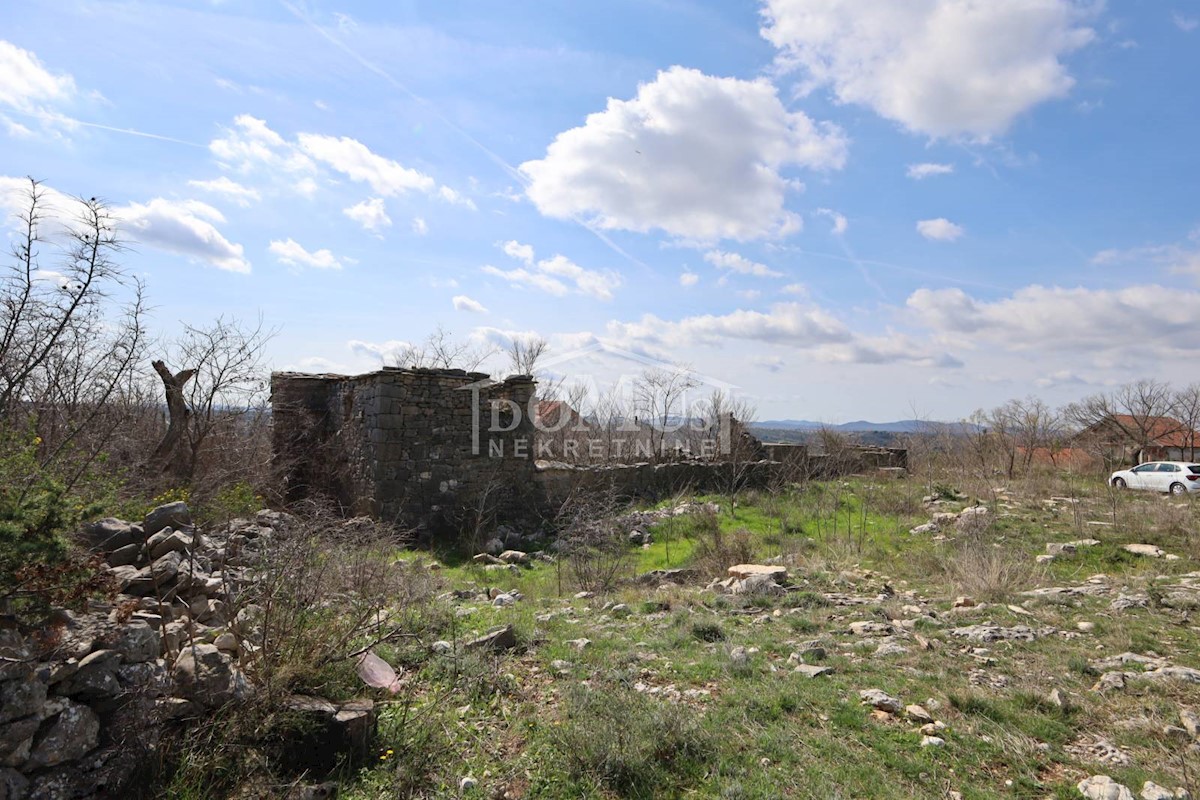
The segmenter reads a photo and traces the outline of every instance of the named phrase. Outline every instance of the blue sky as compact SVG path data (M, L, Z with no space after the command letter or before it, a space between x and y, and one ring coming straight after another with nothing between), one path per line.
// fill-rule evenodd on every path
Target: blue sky
M441 325L460 339L497 342L537 333L561 354L596 342L681 363L740 387L764 419L955 418L1031 393L1058 404L1142 376L1188 384L1198 372L1200 308L1200 93L1200 9L1195 2L1072 2L1068 0L823 0L456 3L196 0L153 2L63 1L0 5L0 203L8 212L27 174L66 195L103 196L123 221L130 269L145 276L160 331L231 314L279 326L269 354L275 368L363 372Z

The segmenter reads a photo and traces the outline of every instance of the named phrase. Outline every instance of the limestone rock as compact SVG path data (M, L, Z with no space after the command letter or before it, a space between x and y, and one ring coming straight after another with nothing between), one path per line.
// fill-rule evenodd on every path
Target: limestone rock
M127 664L139 663L154 660L161 654L161 634L145 621L133 621L120 626L106 643L109 648L119 653Z
M496 628L481 636L467 643L464 648L468 650L501 651L515 648L517 644L516 636L511 624Z
M807 664L798 664L793 671L808 678L814 678L834 673L833 667L811 665Z
M779 565L739 564L728 568L727 574L739 580L744 580L755 575L767 576L776 583L787 580L788 572L786 567Z
M515 564L528 564L530 561L530 556L525 552L517 550L504 550L499 556L500 561L504 563Z
M186 504L182 501L161 505L150 511L143 522L142 528L145 536L150 537L167 527L177 529L192 526L192 517Z
M894 714L899 714L904 707L903 704L899 699L888 694L878 689L869 689L865 690L860 690L859 695L862 702L878 710Z
M35 675L31 673L23 677L0 683L0 724L22 717L33 714L39 710L46 699L47 693L46 685Z
M1159 558L1164 555L1164 551L1155 545L1131 543L1122 545L1122 549L1132 554L1137 555L1155 558Z
M1112 778L1106 775L1094 775L1078 783L1077 788L1081 795L1089 800L1136 800L1131 790L1123 785L1115 782Z
M37 737L27 763L28 767L37 768L50 767L80 758L95 748L98 742L100 723L95 713L87 706L64 699L47 703L55 713L43 726Z

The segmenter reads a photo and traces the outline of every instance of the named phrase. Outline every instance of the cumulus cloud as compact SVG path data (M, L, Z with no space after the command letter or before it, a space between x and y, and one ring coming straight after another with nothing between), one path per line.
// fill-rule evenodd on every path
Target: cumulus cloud
M350 137L300 132L292 142L269 127L265 121L247 114L236 116L231 126L210 142L209 150L221 165L241 173L264 170L277 179L284 178L294 191L311 197L319 187L314 178L330 172L354 182L368 185L372 193L382 198L395 197L411 191L418 191L446 202L475 210L475 203L452 188L439 185L431 176L373 151L365 144Z
M329 249L321 249L311 252L289 237L285 240L275 240L270 242L268 249L276 258L282 264L320 269L328 269L341 270L344 265L343 260L338 258Z
M392 219L387 215L384 198L370 198L343 210L343 214L360 225L363 229L373 233L377 233L392 225Z
M230 242L217 227L227 220L217 208L199 201L155 198L143 203L136 202L111 206L109 210L121 238L232 272L250 273L252 264L245 258L243 245ZM84 232L78 222L81 201L42 183L39 187L42 218L41 235L56 239L64 234ZM0 226L11 226L18 222L16 215L28 210L30 179L0 175Z
M532 246L527 244L522 244L514 240L503 243L502 248L503 252L510 257L528 264L533 264L535 254Z
M685 271L679 275L679 284L684 287L690 287L695 285L699 282L700 276L695 273Z
M713 241L725 238L744 240L789 233L799 229L799 218L784 208L786 193L798 184L783 174L786 168L838 169L846 162L847 138L835 125L815 122L801 112L788 112L770 81L712 77L692 68L672 67L641 86L633 100L609 99L606 110L588 115L584 125L559 133L542 159L526 162L519 168L530 180L526 193L541 213L556 218L583 218L602 228L646 232L656 229L688 240Z
M78 92L74 79L70 74L55 74L46 68L33 52L21 48L5 40L0 40L0 112L5 108L39 118L44 123L65 121L52 109L74 99ZM1 119L11 135L27 135L33 133L27 127L0 114Z
M937 137L962 135L983 140L1004 133L1017 117L1044 102L1065 97L1075 83L1062 59L1095 39L1095 32L1084 24L1091 5L1071 0L1015 0L1011 2L980 2L976 0L764 0L762 35L779 50L779 64L802 72L805 90L829 86L839 101L865 106L915 132Z
M429 231L427 222L422 217L414 217L411 224L412 229L414 233L420 236L426 235Z
M752 261L736 253L713 250L704 254L704 259L717 268L741 274L763 277L769 277L773 278L782 277L783 273L776 271L766 265Z
M457 295L452 298L453 307L458 311L462 311L476 313L487 313L487 309L479 302L465 295Z
M1172 16L1172 22L1179 30L1185 33L1190 33L1196 30L1200 25L1200 19L1194 17L1186 16L1176 11Z
M389 340L378 343L359 340L349 340L347 346L351 352L378 362L382 364L397 364L404 355L412 352L412 344L401 340Z
M960 366L959 362L948 355L935 353L904 336L865 337L852 331L847 325L820 307L790 302L775 304L768 311L738 310L722 315L700 315L669 322L649 313L636 322L611 321L607 327L609 337L630 349L647 346L679 348L696 344L720 346L732 340L785 346L806 352L816 360L834 363L907 363L922 366Z
M907 167L906 174L910 179L919 180L934 176L952 174L954 171L954 164L934 163L927 162L923 163L911 164Z
M155 198L146 203L132 203L112 209L114 217L119 221L122 231L138 242L231 272L250 273L251 264L244 256L244 246L230 242L215 226L226 221L224 217L215 207L193 200L180 201Z
M226 176L210 180L189 180L188 185L201 190L223 196L241 207L247 207L261 199L260 191L245 186L232 180Z
M1131 348L1200 351L1200 341L1191 335L1200 311L1200 293L1155 285L1132 286L1120 290L1031 286L994 301L981 301L958 289L919 289L908 298L907 305L918 322L948 341L985 344L1007 350L1048 351L1071 351L1095 355Z
M932 241L953 241L961 237L965 232L964 228L944 218L917 221L916 230L924 237Z
M368 184L375 193L387 197L397 196L410 190L433 191L436 183L431 177L416 170L407 168L395 161L372 152L366 145L352 138L300 133L298 137L298 144L304 154L355 181Z
M532 246L509 241L499 246L510 257L525 263L527 267L506 270L490 265L482 267L483 272L503 279L515 285L538 289L556 296L563 296L572 292L591 296L601 300L611 300L615 289L622 284L622 277L614 271L596 271L584 269L561 254L537 261Z
M229 168L245 173L261 167L283 170L289 172L310 171L315 167L311 159L299 152L280 135L269 127L265 121L243 113L234 118L232 126L210 142L209 150L220 163Z
M828 218L832 224L830 233L839 236L845 233L848 228L848 221L847 217L840 213L829 209L822 208L817 210L816 214Z

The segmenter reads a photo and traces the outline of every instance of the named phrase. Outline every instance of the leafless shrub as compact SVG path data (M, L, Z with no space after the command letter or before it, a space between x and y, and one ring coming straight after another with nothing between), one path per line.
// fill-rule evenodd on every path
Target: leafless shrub
M370 648L386 644L396 645L422 636L444 622L432 604L438 581L421 563L396 560L397 537L393 529L365 519L346 520L310 507L293 529L270 540L257 567L258 579L243 589L232 605L232 611L257 605L248 616L255 619L253 641L257 648L246 667L271 697L300 687L320 692L327 683L351 680L353 659Z
M559 533L555 547L566 560L575 583L582 589L600 593L611 592L628 573L633 560L633 553L628 540L633 526L619 515L625 505L610 489L590 492L581 491L562 505L554 524Z

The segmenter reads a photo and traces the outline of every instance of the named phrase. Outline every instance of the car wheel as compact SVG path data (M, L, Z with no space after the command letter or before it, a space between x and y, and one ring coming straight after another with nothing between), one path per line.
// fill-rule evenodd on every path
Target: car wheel
M1171 484L1169 490L1171 495L1181 495L1186 493L1186 487L1181 483L1176 482Z
M1112 484L1115 488L1120 489L1124 489L1128 487L1125 480L1119 477L1112 480Z

